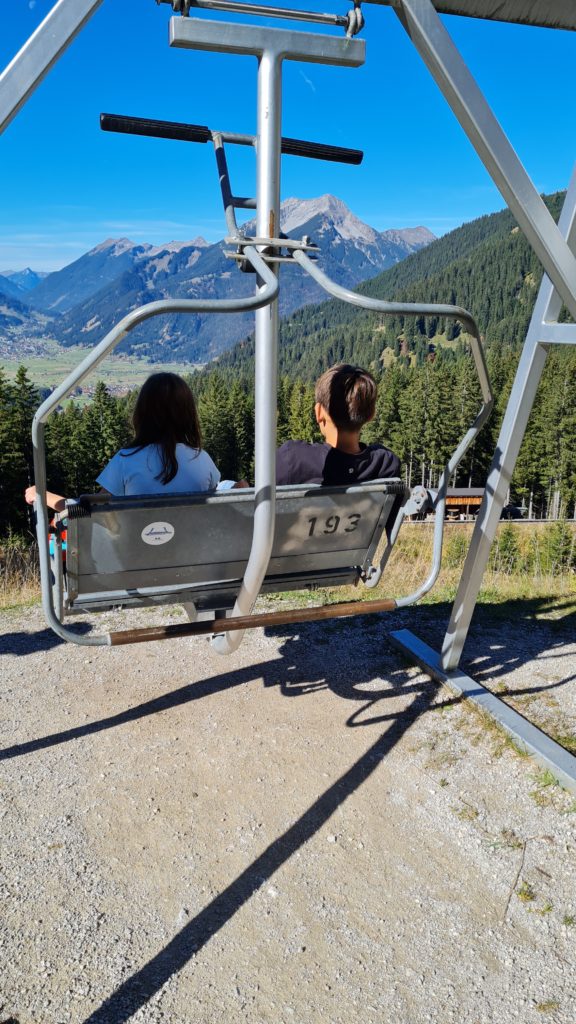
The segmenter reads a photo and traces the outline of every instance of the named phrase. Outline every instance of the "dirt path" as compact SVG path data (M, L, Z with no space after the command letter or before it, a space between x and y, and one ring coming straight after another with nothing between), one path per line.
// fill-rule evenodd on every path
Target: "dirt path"
M472 712L403 661L386 643L384 630L408 625L406 615L252 634L233 658L221 660L202 639L103 650L64 646L44 628L39 608L4 615L1 622L0 819L0 1020L29 1024L115 1024L126 1021L180 1024L453 1024L572 1023L576 1020L576 803L517 754ZM467 652L477 675L495 687L506 685L533 714L576 734L576 649L573 605L542 610L520 606L491 618L480 612ZM420 609L421 636L433 640L446 620L446 607Z

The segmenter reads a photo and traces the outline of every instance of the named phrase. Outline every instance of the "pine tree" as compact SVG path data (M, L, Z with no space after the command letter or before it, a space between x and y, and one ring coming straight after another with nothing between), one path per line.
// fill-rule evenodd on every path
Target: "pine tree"
M211 375L203 392L198 402L198 412L203 434L203 446L215 463L223 478L235 479L235 466L233 432L231 421L228 389L224 379L218 372Z
M236 381L232 386L229 395L229 414L232 442L233 447L230 453L230 464L227 471L232 479L247 479L253 477L254 427L254 412L253 403L240 383Z
M33 479L31 428L33 416L38 404L38 393L30 381L25 367L19 366L13 385L8 384L4 376L0 380L0 407L1 415L0 438L0 522L3 532L8 528L18 531L26 530L30 525L30 512L24 501L24 491Z

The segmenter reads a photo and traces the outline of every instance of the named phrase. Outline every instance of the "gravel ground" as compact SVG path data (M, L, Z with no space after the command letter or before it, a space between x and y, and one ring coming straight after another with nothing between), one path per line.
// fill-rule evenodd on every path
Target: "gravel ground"
M465 704L412 668L385 642L387 629L411 626L429 642L437 642L447 618L447 606L431 606L409 613L251 634L233 658L219 659L205 639L93 650L64 645L45 628L39 608L4 614L1 621L0 820L0 1024L118 1024L125 1021L180 1024L447 1024L576 1022L576 803ZM472 674L509 696L526 715L565 736L576 735L576 654L574 601L518 603L478 611L466 653ZM127 625L125 613L105 616L105 629ZM152 617L143 611L130 617L131 625L148 624Z

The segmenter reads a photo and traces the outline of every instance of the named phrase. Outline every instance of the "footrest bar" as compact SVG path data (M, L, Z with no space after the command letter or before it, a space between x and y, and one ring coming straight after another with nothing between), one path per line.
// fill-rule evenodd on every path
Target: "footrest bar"
M155 640L171 639L188 636L214 634L270 626L296 624L301 622L318 621L393 610L397 607L394 598L365 602L349 602L309 608L284 610L275 612L225 618L219 618L196 622L113 632L109 634L111 647Z

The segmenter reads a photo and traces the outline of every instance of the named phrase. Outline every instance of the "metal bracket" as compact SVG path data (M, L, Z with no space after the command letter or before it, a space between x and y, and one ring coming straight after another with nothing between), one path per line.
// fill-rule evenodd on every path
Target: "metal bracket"
M295 261L293 254L296 250L309 252L312 258L316 258L320 250L316 244L310 243L308 237L300 241L288 238L274 238L243 236L225 238L226 243L238 243L237 251L225 251L224 255L228 258L238 261L240 271L254 273L252 265L246 260L245 249L257 247L261 258L268 264L286 263L294 265Z
M258 4L241 0L156 0L157 4L164 3L169 3L174 11L185 17L189 17L191 8L238 13L256 16L306 22L345 28L348 39L359 33L364 26L364 19L361 9L361 0L355 0L352 8L346 15L342 15L278 7Z
M428 491L424 486L418 486L413 488L409 497L405 504L403 509L404 517L417 515L422 513L433 507L434 500L432 492Z

